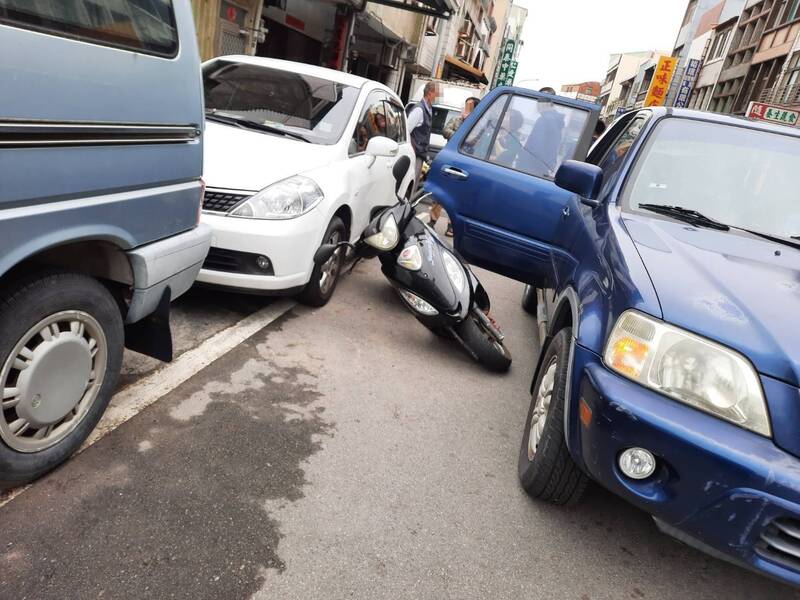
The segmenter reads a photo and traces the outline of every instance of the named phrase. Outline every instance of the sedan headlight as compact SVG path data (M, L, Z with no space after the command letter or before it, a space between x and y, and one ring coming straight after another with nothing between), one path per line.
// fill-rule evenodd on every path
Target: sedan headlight
M278 220L295 218L309 211L325 197L323 193L313 180L303 176L298 175L275 183L265 188L249 198L233 210L229 215L237 217Z
M605 364L614 371L660 393L765 436L770 436L771 432L766 404L757 374L748 360L736 352L696 335L633 311L627 311L620 316L609 338L604 355Z
M394 215L390 213L384 222L379 232L367 237L364 241L369 245L379 250L385 251L392 250L398 244L399 238L399 230Z
M461 264L453 255L448 252L442 252L443 260L446 272L451 282L458 293L463 293L465 284L464 270Z

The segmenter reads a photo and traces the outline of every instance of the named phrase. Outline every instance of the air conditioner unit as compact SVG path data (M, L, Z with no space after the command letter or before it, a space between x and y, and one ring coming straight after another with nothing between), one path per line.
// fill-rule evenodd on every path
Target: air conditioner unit
M399 63L401 51L401 44L397 44L392 46L384 46L382 53L381 62L382 66L383 66L395 69L399 68Z
M404 62L411 62L415 60L416 56L416 52L417 48L413 46L404 45L402 51L400 55L400 60Z

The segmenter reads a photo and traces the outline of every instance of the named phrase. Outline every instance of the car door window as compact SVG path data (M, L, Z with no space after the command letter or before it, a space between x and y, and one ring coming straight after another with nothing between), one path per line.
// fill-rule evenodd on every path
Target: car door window
M561 163L565 160L573 158L582 137L590 112L558 104L549 101L515 95L509 104L488 158L490 162L541 178L552 179Z
M370 139L377 136L386 136L387 132L386 99L385 94L375 91L370 94L365 104L349 145L349 155L353 156L364 152Z
M386 136L399 143L405 143L407 140L406 132L405 115L402 107L390 100L386 100L384 104L384 108L386 116Z
M0 0L0 23L94 43L162 56L173 57L178 53L178 40L172 0L118 0L113 3L84 0Z
M472 128L462 144L460 150L464 154L478 159L485 160L491 146L496 136L498 127L508 100L508 95L500 95L493 103L481 116Z
M624 163L627 155L636 139L638 138L649 118L649 112L636 116L620 134L611 146L599 160L597 164L603 171L603 188L601 192L601 197L604 196L611 187L616 179L616 175Z

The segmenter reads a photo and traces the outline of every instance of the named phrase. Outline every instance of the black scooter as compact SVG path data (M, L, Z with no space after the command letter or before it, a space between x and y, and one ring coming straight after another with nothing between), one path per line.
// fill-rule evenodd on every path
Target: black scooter
M332 256L344 247L351 247L358 260L379 257L383 272L417 320L437 335L457 341L473 359L492 371L504 372L509 369L512 359L503 342L504 337L488 314L490 303L487 293L465 262L442 242L435 231L416 217L415 207L425 194L419 195L415 202L403 199L397 192L410 166L410 158L403 156L398 159L393 170L395 180L398 203L378 213L354 245L347 242L320 246L314 257L315 264L322 265L331 260L337 260Z

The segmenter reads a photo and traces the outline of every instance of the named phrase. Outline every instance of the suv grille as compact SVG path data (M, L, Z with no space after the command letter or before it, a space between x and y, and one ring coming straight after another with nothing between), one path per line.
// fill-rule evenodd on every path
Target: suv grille
M231 210L243 200L249 197L251 194L246 194L210 189L206 189L203 203L203 210L217 212L228 212Z
M762 533L760 541L756 545L756 551L761 557L792 570L800 571L800 520L788 518L780 518L772 521Z

